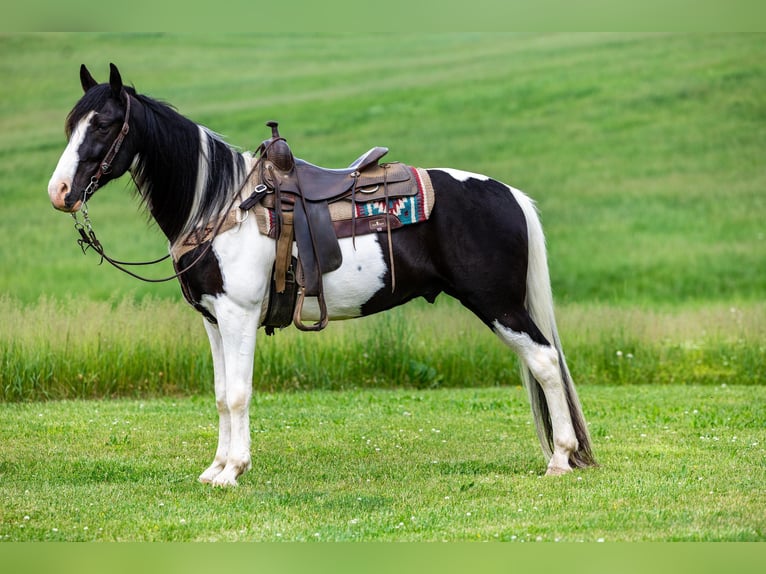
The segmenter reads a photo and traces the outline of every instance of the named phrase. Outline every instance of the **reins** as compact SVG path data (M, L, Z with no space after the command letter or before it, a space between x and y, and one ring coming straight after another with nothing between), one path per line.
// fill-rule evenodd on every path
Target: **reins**
M78 218L77 212L70 213L75 222L74 226L80 236L77 242L84 254L91 247L101 258L99 265L105 261L117 269L128 275L145 282L152 283L160 283L170 281L179 277L193 268L206 256L212 247L213 240L217 237L227 218L221 217L213 228L206 246L193 260L190 264L170 276L162 278L150 278L142 276L124 267L129 266L146 266L160 263L171 257L170 253L155 260L140 262L128 262L115 259L106 254L103 246L96 235L89 217L87 206L88 197L93 195L98 188L100 179L103 175L111 172L113 162L118 153L129 130L130 108L130 95L123 89L122 93L126 100L126 112L122 128L102 161L96 174L90 179L90 183L83 192L82 207L83 223ZM227 206L226 213L231 210L261 159L258 158Z
M206 246L188 266L170 276L162 278L150 278L142 276L124 267L127 266L146 266L160 263L169 258L170 254L151 261L141 262L127 262L114 259L108 256L105 252L103 246L96 236L87 212L87 204L83 203L82 210L84 224L79 221L76 214L72 212L72 216L75 221L75 228L81 236L77 241L84 254L91 247L101 258L100 264L106 261L112 266L126 274L142 281L150 283L161 283L175 279L187 272L200 262L203 257L208 253L212 246L212 241L219 232L223 220L219 221L210 240ZM232 201L229 210L234 202Z

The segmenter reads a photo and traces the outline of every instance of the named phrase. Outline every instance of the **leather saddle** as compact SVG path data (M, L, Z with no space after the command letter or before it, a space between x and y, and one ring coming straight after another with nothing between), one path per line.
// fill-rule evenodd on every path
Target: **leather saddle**
M285 139L279 135L278 123L273 121L265 124L272 129L272 137L264 141L259 148L260 156L256 169L256 190L240 205L240 209L249 210L261 201L277 213L276 238L276 258L273 277L272 296L297 297L291 321L301 330L318 331L327 325L328 319L323 288L322 275L340 268L343 261L336 228L331 218L330 203L350 199L352 203L383 200L387 203L390 199L413 194L410 167L400 163L378 163L389 151L384 147L374 147L351 163L347 168L337 169L323 168L294 157ZM317 296L321 319L312 325L304 325L300 319L304 298ZM376 231L385 229L388 235L389 257L393 276L393 260L391 236L392 221L398 224L396 217L386 213ZM297 247L297 266L292 254L293 240ZM352 221L351 237L355 236L356 221ZM292 281L297 283L297 294L290 293L296 288Z

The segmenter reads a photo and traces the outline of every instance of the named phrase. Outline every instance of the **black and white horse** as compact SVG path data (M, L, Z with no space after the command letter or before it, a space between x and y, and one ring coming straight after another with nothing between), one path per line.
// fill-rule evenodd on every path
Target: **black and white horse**
M325 295L330 320L356 318L392 308L419 296L431 301L441 292L451 295L478 316L523 361L522 370L549 476L595 465L588 431L557 333L543 232L533 201L518 190L484 176L454 169L429 169L436 200L430 220L396 230L392 233L396 283L392 290L386 235L373 234L340 240L343 262L340 268L323 276ZM211 224L229 211L235 194L250 195L242 187L255 160L253 154L237 152L214 133L177 113L169 106L123 85L119 70L112 64L109 83L98 84L83 65L79 73L84 94L65 120L68 143L47 187L54 208L74 214L88 203L96 189L129 171L143 203L173 246L194 231ZM251 467L249 417L256 335L267 307L271 272L275 257L275 241L261 233L252 217L213 237L212 248L205 243L174 261L177 270L199 260L179 278L185 298L202 314L212 350L216 402L219 415L219 439L213 462L198 479L214 485L236 485L238 477ZM318 319L316 299L307 298L303 312L304 320Z

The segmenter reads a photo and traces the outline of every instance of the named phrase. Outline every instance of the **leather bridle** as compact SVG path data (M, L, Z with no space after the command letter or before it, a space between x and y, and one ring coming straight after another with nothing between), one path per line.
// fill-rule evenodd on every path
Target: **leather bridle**
M121 94L124 98L126 103L126 110L122 127L103 159L100 163L97 172L92 176L88 185L83 191L82 198L83 203L87 202L89 196L94 194L99 186L99 182L102 176L111 172L112 168L112 164L118 153L129 131L129 125L131 106L131 98L127 91L123 88Z
M84 254L91 247L101 258L101 262L106 261L111 265L124 273L142 281L152 283L166 282L178 278L196 266L208 253L212 247L213 240L221 230L227 218L220 218L213 229L205 246L187 266L170 276L154 279L139 275L125 268L127 266L144 266L158 264L171 257L171 253L152 261L136 262L128 262L115 259L107 255L102 244L97 238L88 214L87 203L88 197L93 195L98 188L101 177L111 172L113 163L129 131L129 123L131 107L131 96L124 88L121 93L126 102L126 111L122 127L100 164L98 169L83 192L81 209L83 222L79 221L77 213L72 211L71 215L75 222L75 227L80 237L77 241ZM250 178L251 171L229 203L227 211L231 211L242 190ZM261 162L258 158L256 165Z

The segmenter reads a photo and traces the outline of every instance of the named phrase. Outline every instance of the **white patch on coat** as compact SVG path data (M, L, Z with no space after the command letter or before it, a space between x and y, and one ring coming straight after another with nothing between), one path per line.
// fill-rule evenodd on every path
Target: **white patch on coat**
M266 297L275 256L275 241L261 234L258 229L254 217L249 216L240 224L216 237L214 241L214 253L218 259L223 279L223 288L226 296L242 307L260 306Z
M339 239L343 261L340 268L324 275L323 282L328 315L331 320L339 320L360 317L362 313L361 307L385 286L384 279L388 269L385 256L376 234L356 236L356 249L353 245L351 238ZM307 298L304 304L302 316L303 321L315 321L319 319L319 307L316 298Z
M490 178L484 175L471 172L465 171L449 168L435 168L439 171L446 173L456 180L461 182L465 182L469 179L475 179L481 181L486 181L490 179Z
M55 205L63 201L63 197L59 197L61 183L66 184L67 188L71 191L72 184L80 161L79 153L79 149L87 133L90 122L96 112L92 111L81 119L74 130L64 151L61 156L50 180L49 179L48 191L51 202Z

